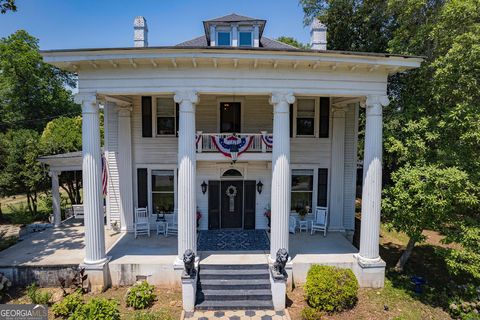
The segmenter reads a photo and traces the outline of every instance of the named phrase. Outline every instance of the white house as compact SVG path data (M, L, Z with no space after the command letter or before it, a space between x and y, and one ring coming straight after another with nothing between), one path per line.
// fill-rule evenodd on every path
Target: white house
M105 131L104 150L108 165L107 226L117 221L123 231L133 232L135 208L147 207L152 229L156 225L158 216L178 217L178 254L171 270L183 269L182 256L190 248L202 259L202 253L197 250L197 209L201 214L199 230L247 230L267 229L268 220L264 214L271 207L270 262L275 260L277 251L282 248L289 250L289 219L306 207L312 208L306 219L312 220L317 207L328 207L328 235L340 235L351 242L354 230L355 196L359 108L366 108L363 193L360 248L350 264L362 286L383 286L385 264L379 256L379 237L382 167L382 107L388 105L387 80L389 75L419 67L422 58L387 54L328 51L326 47L326 27L316 20L311 28L312 49L298 49L263 36L266 20L232 14L203 22L205 35L173 46L149 47L147 22L142 16L135 19L135 47L42 51L46 62L78 74L79 92L76 99L82 105L83 123L83 170L86 249L85 263L92 283L107 285L109 261L104 245L102 182L102 160L99 120L99 105L103 106ZM184 299L189 300L189 284L184 281ZM312 241L323 238L318 234L314 234ZM333 246L328 249L334 255L337 249ZM191 309L191 302L184 309Z

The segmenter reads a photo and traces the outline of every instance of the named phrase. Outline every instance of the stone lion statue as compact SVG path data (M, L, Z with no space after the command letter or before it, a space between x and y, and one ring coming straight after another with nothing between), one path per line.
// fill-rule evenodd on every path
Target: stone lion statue
M286 276L285 268L287 261L288 263L289 255L286 249L282 248L277 251L276 255L276 259L273 265L273 270L277 275L281 275Z
M184 275L187 276L191 276L194 274L195 270L195 254L191 249L187 249L184 254L183 257L184 267L185 267L184 271Z

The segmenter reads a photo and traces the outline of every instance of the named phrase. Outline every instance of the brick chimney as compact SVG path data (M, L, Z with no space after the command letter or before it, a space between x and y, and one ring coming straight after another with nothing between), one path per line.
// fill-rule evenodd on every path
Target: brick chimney
M137 16L134 21L134 46L137 47L148 47L148 28L146 19L142 16Z
M316 18L312 22L310 34L311 36L311 49L316 50L327 50L327 27Z

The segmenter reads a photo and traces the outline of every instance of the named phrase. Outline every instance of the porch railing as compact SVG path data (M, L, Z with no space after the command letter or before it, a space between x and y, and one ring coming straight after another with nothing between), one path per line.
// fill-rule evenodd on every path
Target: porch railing
M212 141L212 137L223 138L227 138L233 135L230 133L223 134L219 133L209 133L197 132L197 139L196 148L198 153L209 152L217 152L219 151ZM271 152L272 148L263 141L262 136L266 135L267 136L272 135L265 132L260 133L242 133L236 134L236 137L241 138L247 138L251 137L253 138L252 142L250 146L245 152L252 153L262 153Z

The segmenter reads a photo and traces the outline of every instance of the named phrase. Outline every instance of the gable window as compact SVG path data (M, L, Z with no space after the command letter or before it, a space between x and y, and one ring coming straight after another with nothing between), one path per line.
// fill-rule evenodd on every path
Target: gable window
M252 47L252 32L240 31L239 34L239 46L242 47Z
M167 213L173 213L174 209L174 170L152 170L151 175L152 199L152 210L154 214Z
M230 32L226 31L221 31L217 32L217 45L220 46L231 46L231 36Z
M175 114L176 110L174 100L171 98L157 98L156 110L157 130L157 135L175 135L176 131L176 119Z
M298 136L315 136L315 99L298 99L297 107L296 132Z
M313 175L314 173L312 169L292 169L291 196L291 210L297 212L302 209L308 206L312 208L313 184Z

